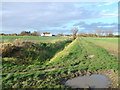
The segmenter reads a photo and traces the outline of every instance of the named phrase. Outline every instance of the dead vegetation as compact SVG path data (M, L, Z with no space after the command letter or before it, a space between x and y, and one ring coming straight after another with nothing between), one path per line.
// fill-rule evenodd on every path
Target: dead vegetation
M34 43L25 41L21 39L17 39L12 43L7 42L9 43L1 43L0 46L0 51L2 52L1 55L3 57L9 56L10 54L20 50L20 49L24 47L28 47L32 45L33 47L34 45Z

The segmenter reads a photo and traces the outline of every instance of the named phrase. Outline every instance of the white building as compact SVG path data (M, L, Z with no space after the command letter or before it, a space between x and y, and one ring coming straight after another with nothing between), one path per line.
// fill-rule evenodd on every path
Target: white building
M51 36L53 35L49 32L44 32L40 35L43 36Z

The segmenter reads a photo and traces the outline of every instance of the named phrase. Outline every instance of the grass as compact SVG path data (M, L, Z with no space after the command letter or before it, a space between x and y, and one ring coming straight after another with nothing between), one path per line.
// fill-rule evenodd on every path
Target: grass
M120 51L118 47L118 42L119 38L84 38L90 43L92 43L98 46L107 50L112 54L116 54L114 55L118 57L118 53L120 53Z
M49 42L53 41L58 40L68 39L70 37L58 37L56 36L48 37L34 36L2 36L2 43L8 42L12 42L16 39L21 39L25 41L28 41L36 43L39 42Z
M6 55L3 59L3 72L15 72L21 70L19 67L23 66L27 66L26 67L30 65L37 65L41 66L45 64L44 63L49 61L50 59L51 58L58 52L64 49L64 47L70 43L72 41L70 40L63 40L65 41L61 41L53 43L39 43L25 47L22 47L18 50L14 50Z
M81 38L77 39L78 40L74 41L74 45L73 45L69 48L65 49L67 50L62 51L62 54L58 55L56 58L55 57L53 61L52 59L53 63L52 61L51 64L56 66L56 67L60 66L59 67L65 66L66 67L68 66L70 68L77 67L77 69L80 69L84 67L84 69L93 70L104 69L106 68L113 69L117 70L118 69L117 66L117 58L109 54L107 50L106 52L106 50L102 48L96 47L92 45L87 41L83 39L79 39ZM94 57L92 58L88 58L89 55L94 55Z
M109 51L108 51L101 46L96 45L96 43L92 41L100 42L101 41L102 43L102 40L97 38L98 39L92 38L77 38L77 39L72 42L71 42L68 40L64 41L64 40L59 42L59 41L55 43L37 43L34 45L38 45L41 50L41 52L38 48L36 49L33 47L29 48L24 48L25 53L22 57L25 59L23 60L29 60L33 61L33 62L27 65L21 65L18 63L12 63L15 61L19 60L12 56L3 58L3 76L2 74L3 80L3 88L71 88L63 85L63 81L65 81L68 79L79 76L81 74L86 71L95 72L99 70L111 70L118 71L118 58L115 56L109 54ZM109 40L105 38L106 42L109 45L111 41L115 42L113 39ZM41 53L42 50L46 50L50 53ZM45 56L44 58L40 58L40 53ZM90 55L94 55L93 57L89 57ZM101 44L104 45L106 44Z

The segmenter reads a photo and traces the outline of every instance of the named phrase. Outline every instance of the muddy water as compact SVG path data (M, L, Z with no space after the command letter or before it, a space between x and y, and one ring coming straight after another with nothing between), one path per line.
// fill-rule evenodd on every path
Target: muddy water
M65 82L66 87L67 86L71 86L73 88L86 88L84 87L89 86L91 88L108 88L111 83L108 78L102 75L98 74L94 74L90 76L82 76L71 79Z

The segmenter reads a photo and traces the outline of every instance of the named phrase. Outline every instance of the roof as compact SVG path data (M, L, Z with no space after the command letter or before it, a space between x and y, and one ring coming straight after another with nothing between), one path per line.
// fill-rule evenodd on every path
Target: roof
M43 32L43 34L52 34L49 32Z

